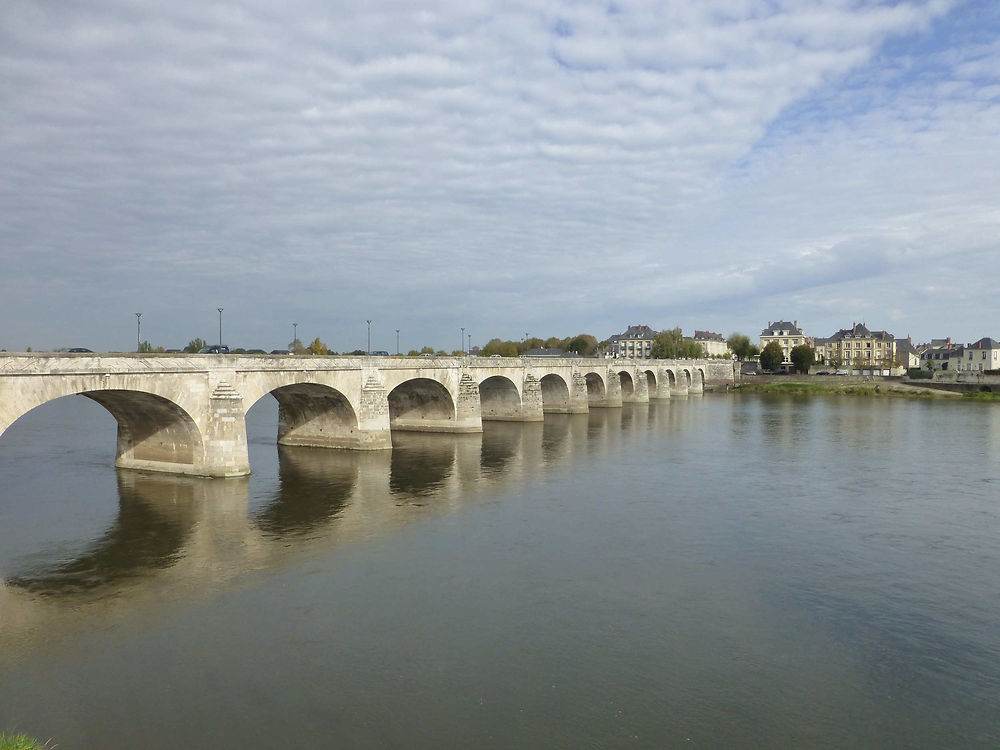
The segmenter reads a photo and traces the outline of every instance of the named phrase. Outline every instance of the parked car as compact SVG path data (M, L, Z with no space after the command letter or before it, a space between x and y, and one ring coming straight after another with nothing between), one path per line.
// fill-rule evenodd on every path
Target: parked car
M373 356L389 356L389 352L381 350L376 350L378 351L372 351L371 354Z
M288 355L293 353L290 350L286 349L275 349L270 352L270 354L275 355Z
M814 374L817 375L828 375L832 374L828 371L824 370L825 371L820 371Z
M502 358L502 355L498 354L494 354L489 356L492 358Z
M846 370L837 370L834 374L834 375L839 376L848 376L849 372Z
M57 351L60 352L77 353L92 353L92 350L87 348L77 347L71 347L69 348L63 348Z
M222 345L209 345L199 350L198 354L229 354L230 350L228 346Z

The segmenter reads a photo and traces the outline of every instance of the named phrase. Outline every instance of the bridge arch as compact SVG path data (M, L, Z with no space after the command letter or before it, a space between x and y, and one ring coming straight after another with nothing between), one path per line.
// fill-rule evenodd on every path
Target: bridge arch
M624 401L634 401L636 397L636 388L634 380L631 373L625 370L622 370L617 373L620 380L622 399Z
M405 380L391 390L388 394L389 426L393 430L438 431L453 429L457 423L455 402L448 388L436 380L428 378L415 378Z
M603 379L599 373L593 372L585 373L585 379L587 391L588 405L602 405L606 403L608 396L608 390Z
M561 375L550 373L543 376L540 380L543 408L543 412L552 413L568 413L571 407L569 386L566 381Z
M522 397L516 385L510 378L500 375L495 375L486 378L479 383L479 392L482 420L521 420L523 416Z
M278 401L278 427L277 442L282 445L339 448L361 448L357 413L345 394L330 386L318 383L291 383L276 388L269 393Z
M202 433L191 414L174 400L149 391L113 388L93 388L78 383L76 388L67 388L66 392L53 394L48 388L44 393L29 394L19 402L18 413L0 423L0 436L18 419L38 407L60 398L76 395L84 396L104 407L117 421L116 467L196 475L204 473L205 448ZM102 384L102 379L94 384Z
M656 375L654 371L650 369L647 369L639 375L645 377L649 396L651 398L655 398L658 391L658 385Z

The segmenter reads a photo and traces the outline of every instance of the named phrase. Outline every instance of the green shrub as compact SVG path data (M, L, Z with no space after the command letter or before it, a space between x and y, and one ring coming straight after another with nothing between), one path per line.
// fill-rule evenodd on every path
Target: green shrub
M0 732L0 750L43 750L46 746L34 739L24 734L9 734L6 732Z

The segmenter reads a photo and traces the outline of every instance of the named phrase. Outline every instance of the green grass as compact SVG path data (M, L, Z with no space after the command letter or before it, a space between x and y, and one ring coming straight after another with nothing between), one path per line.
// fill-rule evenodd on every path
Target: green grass
M966 399L985 401L1000 401L1000 393L988 392L966 392L962 394Z
M937 393L889 387L879 383L849 383L839 384L790 381L777 383L754 383L737 385L735 390L740 392L759 393L822 394L850 395L867 397L886 396L905 398L948 398L950 394L943 392Z
M45 750L53 746L48 743L43 744L37 740L24 734L10 734L6 732L0 732L0 750Z

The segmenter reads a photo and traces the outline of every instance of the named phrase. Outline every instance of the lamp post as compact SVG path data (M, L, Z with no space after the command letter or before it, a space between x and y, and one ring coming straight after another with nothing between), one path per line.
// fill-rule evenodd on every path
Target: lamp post
M469 333L468 335L467 333L468 343L467 352L471 354L471 333Z
M292 351L293 355L297 353L298 344L297 335L297 322L293 322L293 330Z
M219 307L221 308L217 308L219 315L219 345L221 349L222 343L222 316L223 308Z
M396 355L399 356L400 354L399 339L400 329L395 329L396 337L396 345L397 343L396 350Z
M463 355L465 352L465 328L461 326L460 346L460 350L461 348Z
M137 352L141 351L140 336L140 330L141 326L140 322L142 314L141 312L136 312L135 314L137 318Z
M370 335L371 323L373 322L370 319L366 320L367 326L367 353L370 357L371 352Z

